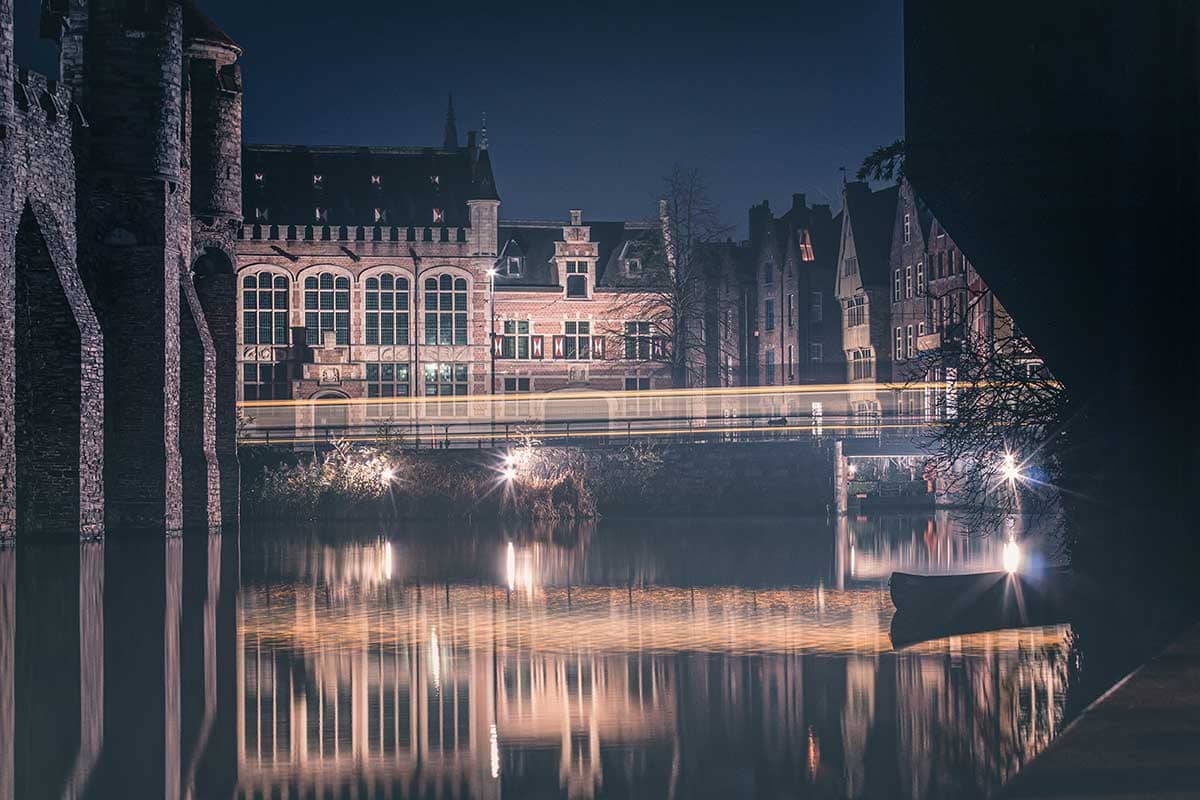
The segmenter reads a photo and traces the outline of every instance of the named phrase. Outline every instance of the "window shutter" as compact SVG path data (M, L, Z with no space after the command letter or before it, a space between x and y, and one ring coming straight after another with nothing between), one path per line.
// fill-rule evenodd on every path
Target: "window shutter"
M532 357L536 359L540 359L544 358L544 336L532 336L531 341Z
M563 358L565 350L565 337L560 335L552 336L553 358Z
M592 354L594 359L605 359L605 344L606 338L603 336L592 336Z
M653 352L652 357L656 360L665 360L666 356L666 343L664 338L658 337L653 339Z
M498 358L503 357L503 337L494 333L492 334L493 344L493 355Z

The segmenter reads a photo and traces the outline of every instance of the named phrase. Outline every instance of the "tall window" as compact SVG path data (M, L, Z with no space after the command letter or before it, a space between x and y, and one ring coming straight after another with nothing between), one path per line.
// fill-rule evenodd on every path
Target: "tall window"
M653 350L652 343L651 326L649 322L625 322L624 327L624 342L625 358L629 360L651 360Z
M505 377L503 381L503 390L505 394L524 393L529 393L531 390L530 377Z
M467 280L444 274L437 277L428 277L424 284L425 334L424 341L426 345L464 345L468 344L467 305Z
M903 327L896 327L894 330L894 338L893 357L897 360L902 360L904 357L904 346Z
M288 281L287 277L267 272L243 276L243 340L245 344L284 345L288 344Z
M794 327L795 324L794 319L794 314L795 298L794 294L790 293L787 296L787 324L789 328Z
M821 322L823 318L823 293L819 291L814 291L810 293L810 322L815 323Z
M766 331L773 331L775 327L775 312L773 299L768 299L764 301L764 325Z
M568 261L566 265L567 273L566 296L570 298L585 298L589 295L587 289L588 283L588 263L584 261Z
M772 263L767 263L763 265L762 276L763 283L769 285L773 283L774 277L774 268Z
M407 345L409 341L409 311L410 295L408 279L400 275L385 274L365 280L365 303L366 345Z
M858 295L846 301L847 327L852 327L865 324L866 320L866 298L862 295Z
M921 297L925 291L925 279L924 266L923 262L918 262L916 266L916 294Z
M498 356L505 359L532 359L531 350L530 322L526 320L504 320Z
M906 328L906 357L910 359L914 358L916 353L914 331L914 326L908 325Z
M785 374L788 380L793 379L794 373L793 367L794 361L794 346L790 344L787 345L786 368Z
M856 257L847 257L843 263L843 276L849 276L855 273L857 269L857 261Z
M809 361L812 363L821 363L823 360L823 344L820 342L809 342Z
M903 240L905 244L911 243L911 215L907 213L904 215L903 228Z
M429 397L440 396L463 396L468 394L468 365L464 363L435 362L423 364L424 372L425 396Z
M305 278L304 297L306 340L308 345L321 346L325 332L331 331L335 332L335 344L341 346L350 345L350 283L348 278L327 273Z
M874 360L871 351L866 349L854 350L851 359L851 374L853 379L858 380L870 379L874 377Z
M584 321L565 321L564 326L564 333L562 357L571 360L587 360L591 358L591 349L590 322Z
M901 270L898 268L894 270L894 277L893 300L895 302L899 302L902 297Z
M408 363L366 363L366 380L367 396L371 398L378 397L388 398L393 397L407 397L410 393L410 368Z
M905 298L908 299L913 297L913 269L911 265L905 267Z
M775 383L775 352L773 348L767 348L765 356L765 382L770 385Z
M288 377L288 369L286 364L248 362L243 364L243 396L246 401L288 399L290 392Z

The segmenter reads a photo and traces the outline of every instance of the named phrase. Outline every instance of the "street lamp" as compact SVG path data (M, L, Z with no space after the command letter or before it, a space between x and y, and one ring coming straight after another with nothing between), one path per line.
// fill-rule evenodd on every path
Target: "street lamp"
M490 340L490 394L495 395L495 362L496 340L496 320L495 297L495 278L498 273L495 267L487 269L487 274L490 280L490 307L491 305L490 318L491 331Z

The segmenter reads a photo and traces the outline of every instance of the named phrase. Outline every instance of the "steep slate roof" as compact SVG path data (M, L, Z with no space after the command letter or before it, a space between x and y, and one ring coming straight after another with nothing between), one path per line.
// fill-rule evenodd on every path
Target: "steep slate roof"
M898 187L892 186L872 193L864 182L847 183L845 195L846 211L849 215L860 275L864 285L888 285L890 250L898 198Z
M497 287L558 287L562 285L554 259L556 242L563 241L564 222L533 220L502 223L499 230L500 259L520 255L524 260L521 276L514 277L501 274L496 277ZM654 224L634 222L605 222L585 221L591 232L591 241L599 243L596 282L596 286L610 288L645 285L644 280L623 275L619 262L623 252L639 248L656 236L657 229Z
M242 48L227 35L216 23L201 10L193 0L183 0L182 4L183 26L183 37L185 41L200 41L218 44L236 50L240 55Z
M274 145L249 145L244 148L243 171L243 199L245 220L253 222L255 208L268 208L270 224L315 224L315 208L328 208L328 225L375 225L374 208L386 209L387 217L381 225L469 227L468 199L499 200L487 150L467 146L455 149L383 147L321 147ZM444 222L434 224L433 211L436 207L444 211ZM313 175L322 175L321 188L314 186ZM372 184L374 174L382 177L379 187ZM256 179L256 173L264 176L261 186Z

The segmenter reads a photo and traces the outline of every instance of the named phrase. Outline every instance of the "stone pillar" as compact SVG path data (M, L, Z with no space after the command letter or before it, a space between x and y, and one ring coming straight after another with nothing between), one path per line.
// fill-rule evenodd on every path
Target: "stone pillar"
M194 278L196 294L206 321L214 353L214 413L215 451L219 475L220 517L222 524L228 528L236 526L239 520L240 472L237 449L237 288L232 262L224 252L210 247L195 264Z
M183 507L185 528L206 529L221 526L220 479L216 447L216 356L207 323L189 271L180 276L180 445L183 482Z
M16 215L13 204L15 192L0 190L0 375L11 376L15 372L14 333L15 306L14 289ZM11 187L16 182L11 123L13 96L13 34L14 16L12 0L0 0L0 186ZM0 542L15 537L16 527L15 488L14 397L13 380L2 380L0 384Z

